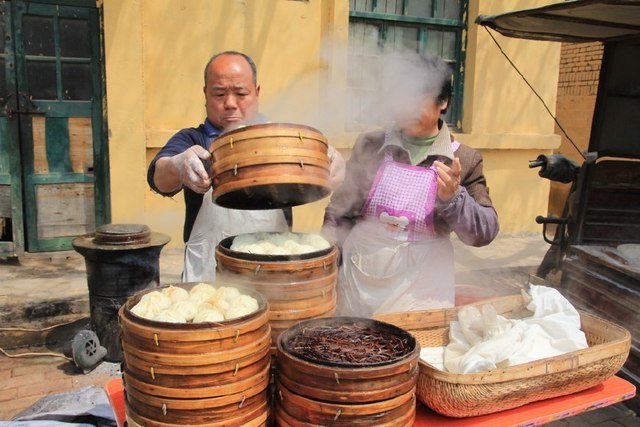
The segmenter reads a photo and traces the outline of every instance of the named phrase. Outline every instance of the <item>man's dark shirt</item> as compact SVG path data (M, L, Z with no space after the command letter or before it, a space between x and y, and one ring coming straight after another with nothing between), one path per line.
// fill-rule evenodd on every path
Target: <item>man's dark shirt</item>
M183 238L185 242L189 239L193 225L203 201L203 194L197 193L186 187L167 193L163 193L156 187L153 179L157 160L163 157L170 157L181 153L195 145L199 145L208 150L213 140L220 135L221 131L215 127L205 118L205 122L196 128L185 128L176 133L157 154L152 161L148 168L147 181L152 190L165 196L172 196L176 194L181 190L184 190L185 208L185 220L183 232ZM210 171L211 167L211 161L203 161L205 170Z

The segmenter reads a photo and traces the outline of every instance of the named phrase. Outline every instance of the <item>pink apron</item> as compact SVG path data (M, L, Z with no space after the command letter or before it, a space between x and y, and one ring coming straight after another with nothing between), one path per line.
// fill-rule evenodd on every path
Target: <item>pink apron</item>
M363 213L367 220L376 219L382 223L388 234L399 240L415 241L435 237L433 222L434 210L437 193L437 173L434 167L424 167L395 162L391 153L387 149L384 160L377 173L363 208Z
M434 230L434 211L437 194L437 172L432 166L428 168L395 162L390 152L386 150L384 159L377 173L363 208L364 219L357 223L345 241L343 247L343 265L340 273L338 303L338 314L367 317L386 312L432 309L454 306L454 271L452 245L448 238L438 238Z

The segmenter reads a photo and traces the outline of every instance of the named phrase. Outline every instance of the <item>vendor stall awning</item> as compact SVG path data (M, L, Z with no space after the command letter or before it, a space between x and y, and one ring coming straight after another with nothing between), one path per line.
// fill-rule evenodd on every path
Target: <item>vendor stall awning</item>
M511 37L539 40L573 42L610 41L616 39L640 36L640 0L576 0L561 2L538 8L520 10L512 12L494 15L481 15L477 17L476 24L491 28L506 36Z

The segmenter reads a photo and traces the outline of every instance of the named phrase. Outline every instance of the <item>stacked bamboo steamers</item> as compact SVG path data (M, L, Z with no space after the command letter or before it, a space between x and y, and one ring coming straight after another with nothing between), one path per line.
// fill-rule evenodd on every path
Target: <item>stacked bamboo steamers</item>
M237 209L269 209L291 207L315 201L329 194L329 173L328 144L321 132L308 126L277 123L269 123L241 128L224 134L212 144L211 151L213 159L214 202L222 206ZM220 242L216 250L218 277L231 282L254 289L265 296L269 303L269 322L272 333L272 353L275 353L277 338L284 330L302 320L313 318L330 316L334 313L336 304L337 261L338 249L334 246L322 250L294 255L264 255L231 250L235 235Z
M419 346L411 335L397 327L368 319L335 317L338 249L332 245L325 249L293 255L261 255L232 250L234 240L242 236L233 236L222 241L215 250L219 279L253 289L264 295L268 301L274 360L272 419L278 426L406 426L412 425L415 415L415 389L418 371ZM329 165L327 140L316 130L305 126L274 124L248 127L227 133L212 145L214 186L213 196L217 204L236 209L259 209L289 207L317 200L329 194Z
M287 328L303 320L331 316L335 312L338 250L333 246L323 250L291 256L281 255L260 255L237 252L231 249L232 237L220 243L216 251L218 278L214 286L233 286L258 301L258 309L249 314L229 320L200 323L175 323L153 320L136 314L135 308L145 293L134 295L119 311L124 359L123 366L127 418L130 425L161 426L193 425L198 426L263 426L269 422L271 410L270 385L272 381L272 361L278 336ZM247 210L286 208L315 201L329 194L329 165L327 141L320 132L307 126L275 123L243 127L223 134L211 146L214 203L224 207ZM198 283L173 284L188 291Z
M258 308L250 314L221 322L188 323L151 320L137 314L136 307L149 292L164 292L168 288L158 288L134 296L121 307L119 314L124 361L122 367L126 399L125 407L128 424L132 426L262 426L267 422L270 410L266 392L270 379L270 329L268 323L268 304L263 295L243 288L242 294L256 299ZM172 287L189 290L202 284L183 283Z
M393 325L370 319L347 317L308 319L286 330L279 338L277 350L276 391L274 396L273 417L277 425L282 427L331 426L407 427L414 424L416 409L416 386L419 369L418 362L421 347L411 334Z

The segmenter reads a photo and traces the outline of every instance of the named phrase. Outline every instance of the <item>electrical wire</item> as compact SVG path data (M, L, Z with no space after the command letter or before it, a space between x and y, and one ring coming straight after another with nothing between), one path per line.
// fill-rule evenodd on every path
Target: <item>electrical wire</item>
M77 322L83 318L73 320L66 322L53 325L41 329L23 328L3 328L5 327L0 328L0 331L10 331L33 332L42 332L63 326L64 326Z
M484 28L487 32L496 45L500 51L510 64L520 76L533 92L536 96L539 99L549 115L553 118L554 121L558 127L566 137L567 139L576 150L583 159L586 160L586 156L584 154L577 146L553 114L543 99L511 60L493 35L486 26L482 28Z
M5 351L4 349L0 348L0 353L7 357L12 358L34 357L38 357L47 356L63 358L69 361L73 362L73 359L62 354L57 353L45 352L40 353L38 352L31 352L11 354Z
M34 357L48 356L55 357L63 358L69 361L73 361L73 359L63 354L48 352L31 352L19 353L11 354L4 350L5 349L0 348L0 353L7 357L11 358ZM74 323L82 319L77 319L72 321L56 324L51 326L40 329L26 328L0 328L0 331L9 331L32 332L42 332L56 328Z

